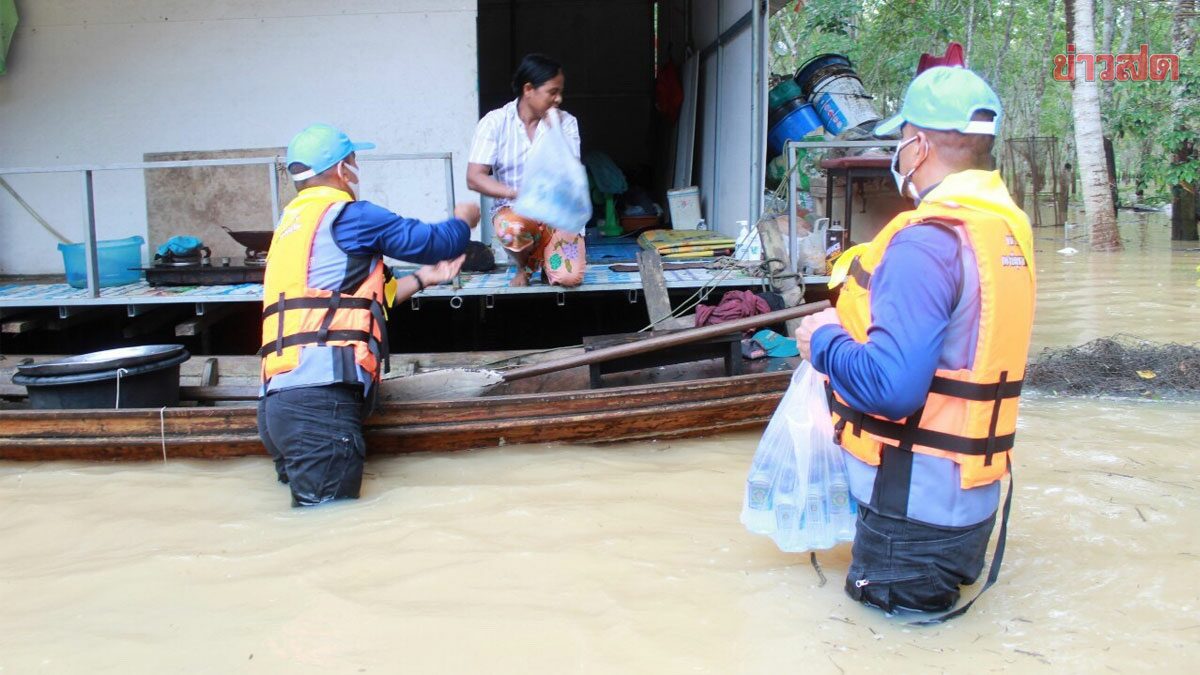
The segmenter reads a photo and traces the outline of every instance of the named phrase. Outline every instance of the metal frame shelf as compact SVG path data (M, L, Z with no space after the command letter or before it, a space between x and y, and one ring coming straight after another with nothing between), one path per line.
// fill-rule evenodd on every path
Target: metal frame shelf
M285 159L279 156L263 157L201 160L185 160L104 164L0 168L0 178L11 175L77 173L81 175L82 185L86 251L85 260L87 283L86 290L90 299L94 301L102 297L98 279L97 245L94 186L94 173L100 171L142 170L207 167L266 165L271 199L273 222L278 222L280 215L277 164ZM365 154L358 157L359 161L373 162L394 161L443 161L445 170L447 213L453 212L455 201L453 171L453 154L448 152L443 153Z

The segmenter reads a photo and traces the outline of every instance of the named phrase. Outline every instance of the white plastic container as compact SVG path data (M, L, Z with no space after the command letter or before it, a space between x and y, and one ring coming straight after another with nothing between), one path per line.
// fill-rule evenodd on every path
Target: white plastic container
M693 230L700 229L700 225L703 221L701 207L699 187L694 186L667 191L667 197L673 230Z

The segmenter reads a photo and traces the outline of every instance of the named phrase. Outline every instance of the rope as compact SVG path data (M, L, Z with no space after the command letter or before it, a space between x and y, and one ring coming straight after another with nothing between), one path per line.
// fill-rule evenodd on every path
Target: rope
M160 422L160 436L162 447L163 462L167 462L165 431L165 414L166 406L164 406L159 410Z
M114 409L120 409L120 405L121 399L120 394L121 378L129 372L124 368L119 368L116 372L116 397L114 405Z

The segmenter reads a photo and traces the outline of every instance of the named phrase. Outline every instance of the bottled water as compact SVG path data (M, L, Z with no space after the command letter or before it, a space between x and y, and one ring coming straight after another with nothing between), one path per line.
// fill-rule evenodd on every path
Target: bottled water
M806 363L794 374L792 384L768 426L754 456L747 480L741 519L750 532L768 535L782 551L798 552L831 548L839 542L852 540L855 532L855 505L851 497L842 449L833 442L832 422L828 412L823 384Z

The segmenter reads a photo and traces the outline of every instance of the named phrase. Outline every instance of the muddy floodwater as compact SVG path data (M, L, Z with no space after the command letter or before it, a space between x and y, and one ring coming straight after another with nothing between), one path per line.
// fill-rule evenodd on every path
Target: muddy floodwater
M746 433L698 440L606 446L525 446L475 452L370 460L361 502L293 511L266 458L219 462L179 461L130 465L0 464L0 673L526 673L677 673L1132 672L1196 672L1200 644L1200 403L1058 398L1034 394L1024 401L1015 465L1015 499L1008 549L1000 582L964 617L941 627L915 628L849 601L841 588L849 557L848 545L818 555L829 582L822 586L806 555L785 554L737 522L746 470L758 436ZM1125 253L1059 255L1070 230L1038 230L1040 289L1034 352L1121 332L1164 341L1195 342L1200 324L1199 245L1171 245L1163 216L1124 216Z

